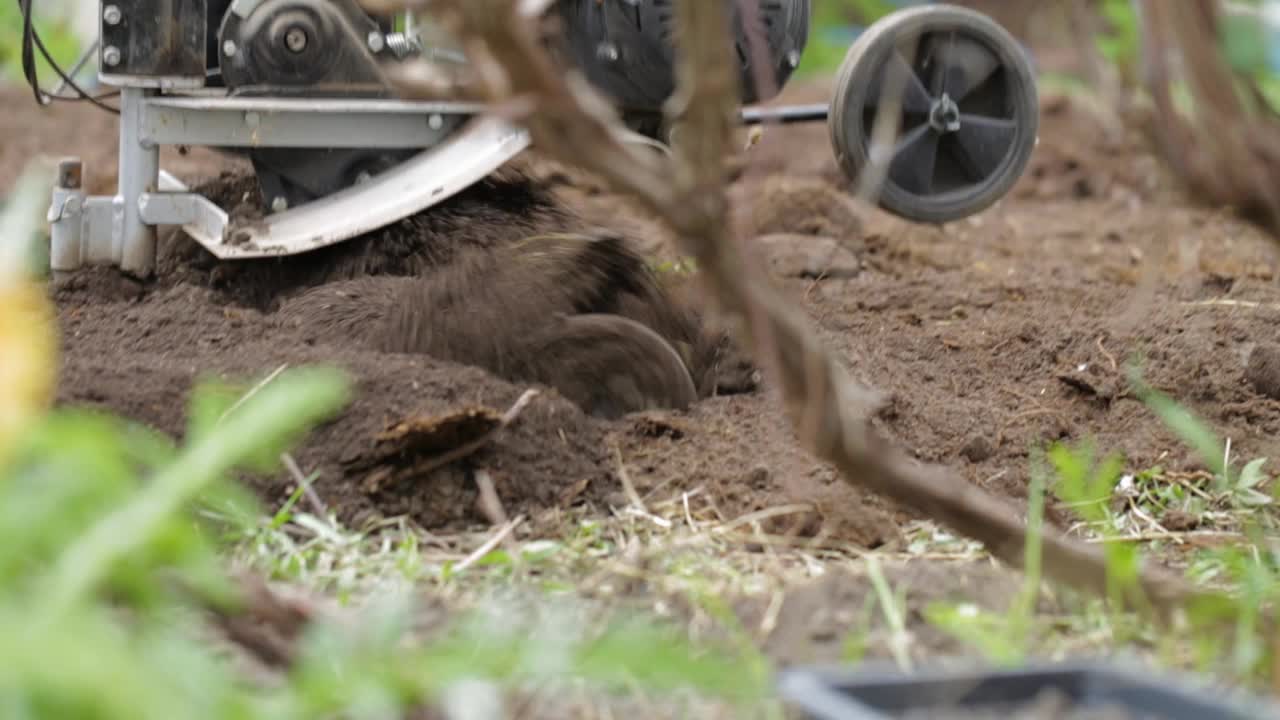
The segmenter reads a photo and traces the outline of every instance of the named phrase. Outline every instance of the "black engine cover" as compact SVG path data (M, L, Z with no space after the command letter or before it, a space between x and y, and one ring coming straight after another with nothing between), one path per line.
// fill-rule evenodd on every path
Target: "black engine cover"
M234 95L278 97L394 97L382 81L375 59L366 46L367 36L385 26L380 19L366 14L356 0L260 0L256 3L211 1L222 10L217 48L221 57L221 81ZM420 149L382 150L334 147L325 149L274 147L242 149L254 164L265 208L295 207L351 186L363 177L378 174L416 154ZM225 48L228 42L236 50L228 56Z
M675 18L675 0L561 0L556 7L564 23L570 60L586 74L590 82L627 112L658 113L675 90L673 33ZM784 86L797 66L808 40L811 0L747 0L757 4L758 36L766 40L770 73L776 90ZM746 104L769 100L758 92L746 26L736 0L721 0L733 3L733 27L735 44L740 65L742 101Z

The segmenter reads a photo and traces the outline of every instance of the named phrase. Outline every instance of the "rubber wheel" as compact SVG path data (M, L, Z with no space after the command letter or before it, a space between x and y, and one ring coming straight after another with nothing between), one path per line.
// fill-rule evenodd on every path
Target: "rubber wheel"
M647 326L619 315L605 314L584 314L565 317L554 327L534 338L526 350L534 366L532 380L554 388L589 414L610 419L614 419L630 413L654 409L687 409L697 398L695 387L688 369L678 353L667 341Z
M838 73L828 126L837 160L848 179L859 183L869 163L871 141L881 103L893 104L898 95L899 127L877 202L883 209L911 221L934 223L949 222L979 213L1001 199L1023 175L1036 144L1039 121L1038 95L1030 57L1011 34L989 17L967 8L942 5L905 9L887 16L869 27L850 48Z

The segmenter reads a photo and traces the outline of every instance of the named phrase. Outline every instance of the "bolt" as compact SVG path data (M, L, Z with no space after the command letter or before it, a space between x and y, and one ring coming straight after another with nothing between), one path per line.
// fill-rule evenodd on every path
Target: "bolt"
M271 203L271 208L273 212L280 213L286 211L289 207L288 200L283 196L276 196Z
M368 48L375 53L381 52L385 46L385 37L379 32L374 31L369 33L367 40Z
M614 44L607 42L603 42L598 45L597 50L597 57L602 60L613 62L618 60L619 56L618 48Z
M790 68L794 69L798 67L802 58L800 51L793 49L787 53L787 62Z
M432 130L440 130L444 123L442 116L439 114L431 114L428 118L428 127Z
M941 97L933 103L929 116L929 123L937 132L954 132L960 129L961 125L960 110L957 104L944 92Z
M103 49L102 58L105 65L110 66L115 66L119 64L122 58L120 49L114 46L108 46Z
M366 183L372 179L372 175L367 171L362 171L358 173L355 179L355 184L360 185Z
M223 42L222 47L222 51L224 55L230 57L235 55L237 51L237 46L235 42L229 39Z
M302 28L295 26L288 29L284 36L284 44L289 51L297 54L306 49L308 42L307 34Z
M105 7L103 11L103 20L107 25L114 26L120 23L122 19L122 13L120 9L117 5L112 4Z

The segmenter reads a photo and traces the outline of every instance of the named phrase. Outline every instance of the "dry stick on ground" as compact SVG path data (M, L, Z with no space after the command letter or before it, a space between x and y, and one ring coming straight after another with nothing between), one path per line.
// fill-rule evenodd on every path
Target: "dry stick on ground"
M229 639L242 647L268 667L280 669L291 666L297 652L297 645L305 628L316 616L316 609L302 602L288 600L274 592L261 577L246 573L237 576L244 604L239 607L227 608L204 599L206 608L211 614L215 625L221 629Z
M994 556L1015 567L1021 567L1026 536L1024 525L1005 504L951 472L918 464L875 432L868 419L877 394L855 384L834 356L823 347L803 317L774 288L767 277L745 263L731 240L727 211L725 159L738 95L727 33L729 24L724 3L696 0L679 2L678 92L669 105L672 117L683 125L671 160L633 150L616 140L616 116L577 73L565 73L546 55L529 19L514 13L514 0L432 0L431 11L462 43L486 83L482 88L488 101L531 109L521 121L543 153L605 179L662 218L697 261L704 282L725 312L735 317L746 344L768 334L762 365L776 370L788 413L794 425L803 417L819 418L800 439L811 452L838 467L847 481L893 499L983 543ZM1046 528L1043 540L1044 574L1064 584L1098 594L1108 592L1107 562L1098 550ZM1138 578L1146 600L1160 611L1171 611L1202 594L1172 575L1151 569Z

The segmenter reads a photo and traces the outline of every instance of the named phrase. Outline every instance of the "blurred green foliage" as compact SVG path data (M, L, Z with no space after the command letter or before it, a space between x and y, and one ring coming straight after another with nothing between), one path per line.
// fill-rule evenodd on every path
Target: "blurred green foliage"
M814 2L810 38L796 75L801 76L833 72L841 64L853 38L842 31L853 26L864 26L896 9L894 4L886 0L822 0Z
M283 517L265 516L256 498L237 481L242 473L280 473L284 454L315 427L338 415L352 396L350 378L334 368L302 368L280 371L259 382L202 381L190 395L185 431L180 440L110 414L83 408L18 408L14 391L0 399L0 413L25 412L25 421L0 458L0 668L0 716L95 719L393 717L437 699L460 679L492 682L494 692L527 681L585 684L597 690L671 692L690 689L753 705L768 689L766 670L742 653L695 650L679 630L635 621L583 628L580 610L558 602L548 610L505 609L500 617L461 617L432 643L406 644L418 608L405 597L382 595L356 619L317 617L304 629L295 660L278 684L255 686L208 639L207 611L236 614L247 598L229 573L228 551L243 538L279 530ZM0 327L18 331L0 335L0 358L10 360L31 349L31 326L15 325L8 307L0 304ZM25 273L26 253L19 247L36 236L30 229L8 237L0 262ZM8 210L23 218L43 209L47 195L23 193L8 198ZM28 379L9 373L12 384Z
M1131 0L1099 0L1099 13L1106 28L1095 40L1099 50L1106 59L1118 67L1126 75L1136 66L1140 45L1140 30L1137 18Z
M192 597L219 604L235 602L235 594L223 574L222 562L198 512L202 505L217 504L226 516L252 522L258 511L246 494L227 482L230 474L264 451L280 452L298 435L342 406L348 393L345 378L329 370L299 370L284 374L233 409L205 390L196 392L192 407L199 413L222 410L224 421L189 436L181 446L144 428L97 412L60 409L44 418L23 438L12 463L0 472L0 661L6 669L1 685L9 713L30 717L247 717L252 704L231 676L175 619L187 613Z
M21 44L23 25L22 17L18 4L9 0L0 0L0 81L19 81L23 79L21 63ZM81 50L81 45L68 20L64 18L42 16L37 8L33 24L46 48L60 67L67 71L74 64ZM51 87L56 81L54 72L40 55L39 50L34 49L37 60L37 70L43 87Z

